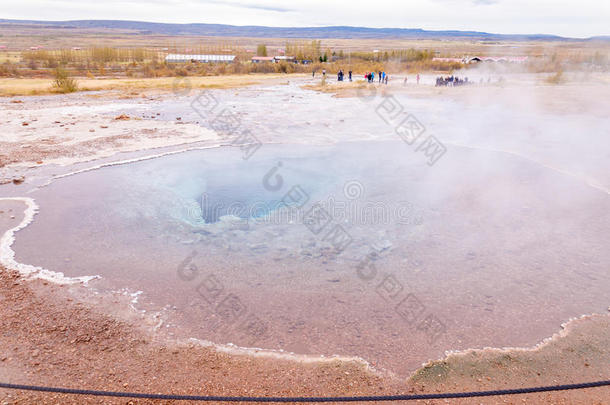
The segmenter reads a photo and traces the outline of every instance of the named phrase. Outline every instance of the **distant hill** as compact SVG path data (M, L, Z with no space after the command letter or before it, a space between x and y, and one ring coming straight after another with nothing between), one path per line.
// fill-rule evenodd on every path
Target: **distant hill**
M530 41L541 40L552 41L575 40L558 36L541 34L521 35L497 34L473 31L432 31L420 29L394 28L376 28L341 26L315 27L294 27L238 26L219 24L176 24L113 20L40 21L30 20L16 20L0 19L0 24L11 24L26 25L30 27L53 28L110 29L130 30L143 35L151 34L177 36L259 37L278 38L327 38L360 39L390 38L403 39L457 39L462 38L484 40L499 40ZM608 37L595 37L588 40L608 40Z

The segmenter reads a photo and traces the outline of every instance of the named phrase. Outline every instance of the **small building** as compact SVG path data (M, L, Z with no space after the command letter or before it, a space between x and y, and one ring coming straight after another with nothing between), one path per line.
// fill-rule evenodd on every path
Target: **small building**
M293 56L287 56L279 55L281 56L276 56L273 58L276 63L283 61L288 62L293 62L295 61L295 57Z
M468 63L491 62L498 63L523 63L528 60L528 56L511 56L489 57L478 57L474 56L476 57L471 57L466 59Z
M259 56L255 56L251 58L251 62L254 63L273 62L274 62L274 57Z
M528 58L528 56L517 56L513 57L508 57L508 61L511 63L523 63L527 62Z
M236 55L212 55L190 54L169 54L165 57L165 61L169 63L186 63L190 62L209 63L230 63L234 61Z

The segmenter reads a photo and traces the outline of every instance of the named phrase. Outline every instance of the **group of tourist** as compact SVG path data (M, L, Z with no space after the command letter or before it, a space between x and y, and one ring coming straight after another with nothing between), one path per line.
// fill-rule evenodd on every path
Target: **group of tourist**
M437 77L435 86L438 87L452 87L473 84L467 77L461 78L452 75L445 77ZM387 85L389 77L385 71L380 71L376 72L372 71L364 74L364 78L369 83L376 83L376 79L378 83L383 83ZM337 81L341 82L345 80L345 74L342 69L337 72ZM352 72L351 69L348 73L348 80L352 82ZM420 84L420 75L416 73L416 83ZM408 78L405 75L403 85L406 86ZM322 72L323 77L326 77L326 70L324 68ZM315 78L315 69L312 74Z
M470 83L468 77L461 79L456 76L454 77L453 75L444 78L442 77L437 77L436 80L436 87L446 86L450 86L454 87L456 86L467 85Z
M474 82L469 81L468 77L462 78L464 79L452 75L445 77L437 77L435 86L438 87L453 87L472 84ZM364 78L369 83L375 83L376 78L379 83L383 83L387 85L389 76L385 71L373 72L365 73ZM341 82L345 80L345 74L342 69L337 72L337 81ZM351 69L348 73L348 80L352 82L352 72ZM420 84L420 75L416 74L416 83ZM322 76L326 78L326 70L322 68ZM405 87L407 84L407 77L405 76L403 84ZM312 76L315 77L315 70L312 71ZM484 82L482 78L480 82ZM488 82L492 80L489 78Z
M383 71L378 71L377 74L378 82L381 83L388 84L388 75ZM375 81L375 77L376 73L374 72L369 72L363 76L370 83L374 83Z
M344 73L342 70L338 70L340 71L337 74L337 80L340 81L344 81ZM348 73L348 78L351 83L352 80L352 73L351 69Z
M376 76L379 83L383 83L387 85L388 83L388 76L386 72L381 71L377 72L369 72L363 76L370 83L374 83ZM341 82L345 80L345 74L342 69L337 72L337 81ZM352 73L351 69L348 73L348 79L351 83L352 79ZM326 71L324 68L322 71L322 76L326 78ZM312 73L312 77L315 77L315 69Z

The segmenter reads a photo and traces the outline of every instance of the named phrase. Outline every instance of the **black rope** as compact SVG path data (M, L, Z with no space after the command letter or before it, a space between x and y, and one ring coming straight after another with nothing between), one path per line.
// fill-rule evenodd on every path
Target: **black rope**
M293 403L300 402L304 403L319 402L358 402L442 399L480 397L521 394L582 389L606 386L610 386L610 380L593 382L563 385L486 391L427 394L372 396L317 397L254 397L208 396L160 394L102 391L25 385L0 383L0 388L31 391L110 397L153 399L168 400L208 401L229 402L268 402Z

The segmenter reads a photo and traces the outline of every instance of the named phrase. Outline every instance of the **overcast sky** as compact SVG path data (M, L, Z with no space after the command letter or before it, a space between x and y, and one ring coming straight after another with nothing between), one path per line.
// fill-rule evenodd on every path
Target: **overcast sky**
M305 0L274 1L270 0L105 0L95 1L71 0L0 0L1 7L0 18L15 19L56 20L85 19L111 19L182 23L216 23L238 25L301 26L345 25L375 27L420 28L434 30L454 29L513 34L533 34L540 33L576 37L587 37L597 35L610 35L610 0L395 0L391 1Z

